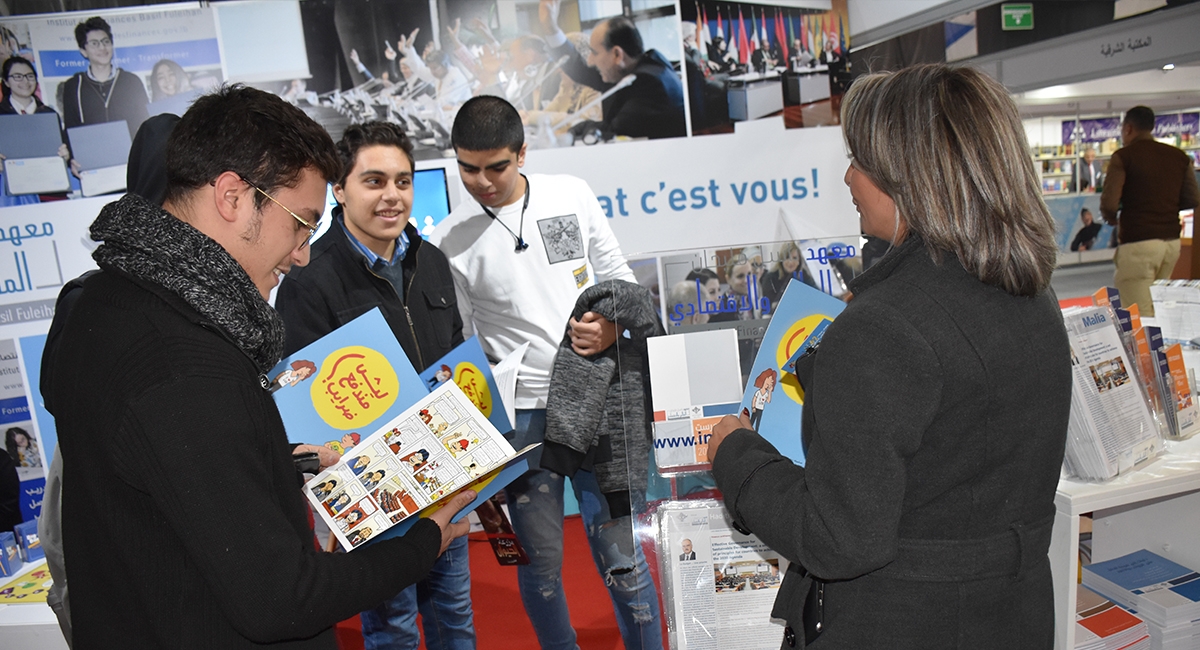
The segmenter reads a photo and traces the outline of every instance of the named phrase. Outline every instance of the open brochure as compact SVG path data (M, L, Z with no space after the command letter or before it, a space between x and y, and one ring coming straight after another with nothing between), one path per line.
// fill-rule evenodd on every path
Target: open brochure
M665 595L664 602L671 604L667 615L671 650L724 650L728 648L773 648L779 646L783 633L783 622L771 620L770 612L789 562L752 535L744 535L734 530L723 505L715 500L665 502L657 511L659 529L658 554Z
M535 445L517 452L454 382L446 382L367 436L335 465L317 475L305 485L305 494L346 551L370 541L402 534L415 523L418 513L425 517L436 509L438 502L468 486L479 493L476 499L459 517L528 470L528 453Z

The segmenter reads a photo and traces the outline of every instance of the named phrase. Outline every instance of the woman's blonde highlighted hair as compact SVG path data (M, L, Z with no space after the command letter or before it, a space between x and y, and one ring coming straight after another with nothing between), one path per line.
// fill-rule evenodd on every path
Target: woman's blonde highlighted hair
M1031 296L1048 287L1056 261L1055 224L1042 198L1039 178L1033 166L1017 108L1002 85L973 68L923 64L891 73L870 74L857 79L842 100L841 119L846 143L857 167L894 200L910 231L921 236L936 262L947 252L956 256L968 273L1011 294Z

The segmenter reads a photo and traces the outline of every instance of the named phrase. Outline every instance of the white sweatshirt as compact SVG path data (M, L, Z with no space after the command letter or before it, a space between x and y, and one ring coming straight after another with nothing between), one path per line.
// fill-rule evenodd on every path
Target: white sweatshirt
M571 175L527 175L531 196L522 227L522 198L498 210L494 221L474 199L468 199L436 227L429 240L446 254L453 274L466 337L477 334L487 355L501 360L526 341L531 344L519 369L515 408L526 409L545 408L554 356L567 330L567 323L581 290L599 281L614 279L636 282L595 196L584 181ZM529 248L517 253L515 233L523 237Z

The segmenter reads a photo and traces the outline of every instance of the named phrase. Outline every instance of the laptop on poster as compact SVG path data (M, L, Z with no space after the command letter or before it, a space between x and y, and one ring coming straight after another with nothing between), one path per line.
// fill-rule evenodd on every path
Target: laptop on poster
M60 127L57 115L48 113L29 115L0 115L0 154L4 155L4 181L10 195L51 193L69 191L70 185L65 162L58 155L58 149L62 144Z
M131 142L127 124L123 119L119 121L73 127L67 130L74 158L81 167L80 180L83 196L92 196L121 191L126 188L126 171Z

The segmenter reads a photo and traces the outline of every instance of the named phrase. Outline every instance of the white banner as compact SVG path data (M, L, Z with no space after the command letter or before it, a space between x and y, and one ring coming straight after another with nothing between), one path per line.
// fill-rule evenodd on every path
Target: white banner
M860 228L848 188L842 181L847 163L840 127L785 129L780 118L741 123L734 134L531 151L527 156L526 172L572 174L586 180L611 218L610 224L626 255L683 249L738 245L758 242L835 237L857 237Z

